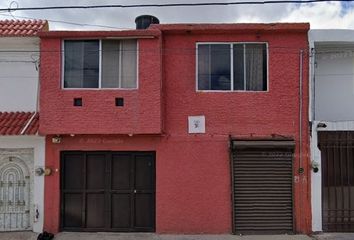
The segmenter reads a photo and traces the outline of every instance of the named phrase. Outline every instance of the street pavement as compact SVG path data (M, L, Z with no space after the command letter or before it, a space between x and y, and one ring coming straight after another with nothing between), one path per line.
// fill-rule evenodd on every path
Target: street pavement
M60 233L55 236L55 240L310 240L314 239L305 235L266 235L262 236L258 235L247 235L243 236L229 235L179 235L159 234L137 233L65 233ZM16 232L12 233L0 233L0 240L37 240L37 234L29 232Z

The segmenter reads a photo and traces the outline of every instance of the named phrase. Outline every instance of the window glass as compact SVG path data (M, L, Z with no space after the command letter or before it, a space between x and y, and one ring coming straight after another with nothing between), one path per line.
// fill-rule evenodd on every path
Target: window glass
M211 62L210 67L211 81L211 85L210 89L213 90L231 90L231 64L230 49L230 45L228 44L218 44L214 45L211 45L210 50Z
M119 74L120 56L119 58L120 52L120 46L119 41L115 40L106 40L102 41L102 85L101 83L102 88L118 88L119 86Z
M233 47L233 62L234 82L234 90L244 90L245 88L244 64L244 45L242 44L234 44Z
M198 89L201 90L210 90L211 85L210 84L210 45L204 44L206 45L199 45L198 48Z
M86 41L65 41L64 52L65 56L64 69L64 87L69 88L97 88L99 85L99 40L88 40Z
M64 44L64 88L99 88L100 86L103 88L137 88L137 41L135 40L66 40ZM100 41L102 46L101 53L100 52ZM101 66L100 63L100 57L101 59Z
M265 45L263 44L246 44L246 53L245 51L246 57L245 61L246 67L246 90L257 91L267 90L266 89L266 82L263 80L266 79L265 72L266 74L266 70L264 62L264 56L266 53Z
M231 90L231 86L230 81L231 77L230 70L231 69L230 46L229 44L212 44L208 45L200 45L198 48L198 75L199 79L198 84L198 89L203 90Z
M123 40L121 46L122 61L121 70L122 74L121 75L121 87L124 88L135 88L137 87L137 83L136 78L137 80L137 45L135 40Z
M240 43L238 44L198 44L198 75L198 90L231 90L254 91L267 91L267 55L266 44L252 43L248 44ZM233 63L231 67L231 62Z

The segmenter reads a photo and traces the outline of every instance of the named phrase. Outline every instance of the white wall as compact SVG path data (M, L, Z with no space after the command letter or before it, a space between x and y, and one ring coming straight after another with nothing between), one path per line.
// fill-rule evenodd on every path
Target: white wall
M354 112L352 106L354 99L354 30L309 30L309 42L311 54L310 59L310 121L312 121L311 152L311 160L316 161L319 165L319 171L316 173L312 172L311 177L312 230L315 232L322 231L322 194L321 163L321 152L317 146L317 135L318 131L332 131L349 130L354 131ZM327 124L327 128L316 128L319 122Z
M314 73L314 101L315 111L314 120L335 121L339 121L354 120L353 101L354 103L354 45L342 44L328 44L324 45L315 43L316 55L316 59Z
M37 103L38 73L34 64L32 61L39 60L39 38L25 38L1 37L0 42L0 112L9 111L35 111Z
M0 149L20 149L29 148L34 150L34 168L31 173L33 177L34 181L33 198L33 203L31 211L32 221L33 221L34 208L34 204L38 206L39 213L39 217L38 221L33 223L33 232L43 232L43 227L44 217L43 219L44 211L44 176L36 176L34 173L34 169L45 166L45 138L37 136L0 136Z

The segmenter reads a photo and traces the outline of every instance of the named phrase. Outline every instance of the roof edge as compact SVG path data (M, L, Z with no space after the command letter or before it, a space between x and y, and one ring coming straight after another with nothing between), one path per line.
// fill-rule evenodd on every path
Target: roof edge
M41 38L85 38L85 37L89 38L102 37L102 38L107 37L134 37L138 38L151 37L157 37L161 35L161 31L157 29L149 29L145 30L120 30L116 31L113 30L92 31L42 31L37 34Z
M243 31L268 31L291 32L307 32L310 28L310 23L229 23L215 24L203 23L201 24L152 24L149 29L158 29L164 32L180 32L184 31L209 32L211 33L227 31L236 31L234 32Z

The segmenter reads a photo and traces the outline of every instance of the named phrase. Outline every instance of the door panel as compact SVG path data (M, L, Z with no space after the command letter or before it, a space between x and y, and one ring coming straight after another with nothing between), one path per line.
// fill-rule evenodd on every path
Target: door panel
M153 188L154 182L154 173L153 168L154 170L153 160L151 156L136 156L135 161L135 189L140 190L148 190Z
M100 155L96 154L88 154L86 164L87 164L86 168L87 170L86 175L86 179L87 189L104 189L105 187L105 169L106 171L105 164L105 155L101 154Z
M151 228L153 227L152 222L153 224L154 214L154 210L149 206L153 206L153 202L154 200L152 194L141 194L137 193L135 196L135 226L141 228Z
M64 172L62 175L62 214L61 229L67 231L73 230L78 231L154 231L155 225L155 157L154 153L148 152L62 152L62 168ZM75 179L75 172L82 180L78 183L72 183Z
M133 159L131 155L125 154L113 154L112 159L112 189L115 190L129 190L133 187L132 178L131 179L132 172L131 174L133 163Z
M130 228L131 224L131 210L132 212L131 203L131 194L113 194L112 197L112 228Z
M64 194L64 215L63 213L64 219L64 225L67 227L81 227L82 223L82 205L83 199L82 194L72 194L66 193L68 194Z
M63 182L63 188L68 189L82 189L83 187L83 177L84 159L84 155L80 154L67 154L63 160L64 173Z
M0 163L0 231L13 231L30 230L32 220L30 217L30 196L31 192L30 187L31 185L29 168L25 161L17 157L6 157Z
M104 201L105 203L105 198L104 194L87 194L86 219L86 227L89 228L104 228L105 224L105 213L104 208L105 206Z
M318 133L319 147L321 151L322 181L322 213L323 231L330 232L354 232L354 153L354 131L322 131Z

